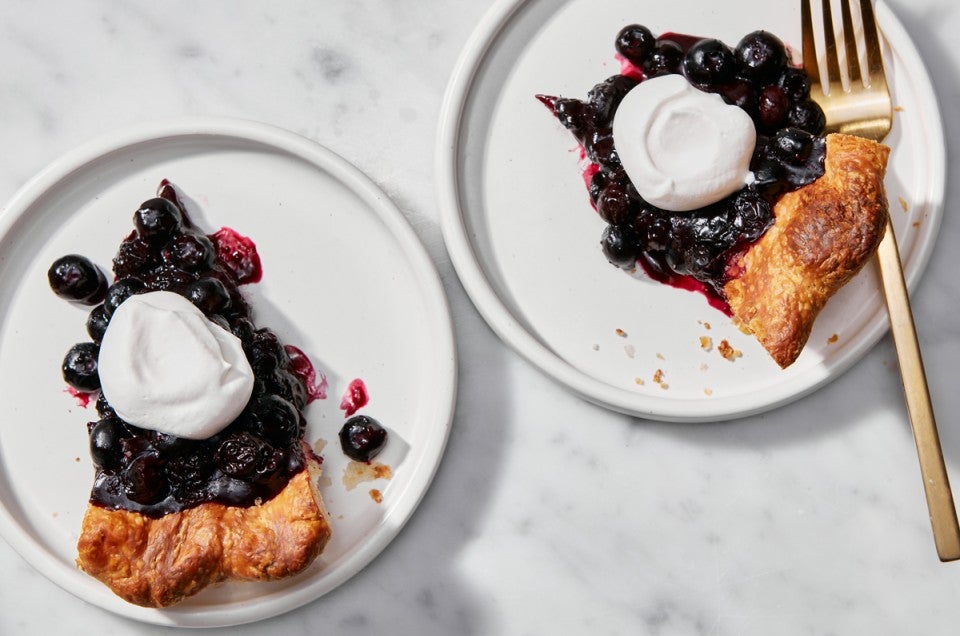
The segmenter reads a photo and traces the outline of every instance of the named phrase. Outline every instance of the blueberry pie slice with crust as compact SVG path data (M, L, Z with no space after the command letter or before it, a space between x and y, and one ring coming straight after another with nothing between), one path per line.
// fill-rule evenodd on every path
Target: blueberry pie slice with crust
M545 95L536 96L575 137L581 149L583 175L593 207L607 224L601 236L601 247L609 262L628 271L638 267L656 281L705 294L710 304L728 314L745 333L752 333L782 368L792 364L803 349L819 310L871 259L883 235L888 211L883 182L889 149L866 139L837 134L823 135L825 114L810 97L810 79L802 69L791 65L789 51L779 39L765 31L750 32L733 49L719 40L666 32L656 38L648 28L630 24L618 33L615 44L622 71L595 86L584 100Z
M260 279L259 260L251 241L226 228L210 236L203 233L190 220L172 185L162 182L157 197L144 202L134 215L135 230L122 242L112 265L116 278L111 285L90 260L74 254L59 259L48 272L51 287L60 297L92 307L86 326L91 340L73 346L63 362L63 377L77 395L95 396L99 420L88 424L91 457L95 466L94 483L78 541L78 566L128 602L149 607L168 607L212 584L226 579L266 581L287 577L305 569L323 550L332 531L317 484L322 461L303 440L306 421L302 412L311 397L302 352L281 342L270 329L256 327L239 285Z

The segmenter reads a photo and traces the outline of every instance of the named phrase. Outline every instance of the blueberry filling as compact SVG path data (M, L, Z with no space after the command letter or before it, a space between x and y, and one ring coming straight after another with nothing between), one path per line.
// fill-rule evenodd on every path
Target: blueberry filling
M139 428L121 420L102 394L97 398L98 421L88 423L90 451L96 470L90 503L113 509L123 509L157 517L205 502L245 507L274 497L305 464L300 442L307 422L301 413L308 400L308 391L282 343L272 331L254 326L250 309L237 287L259 276L259 260L239 249L250 242L232 238L226 259L218 249L226 234L219 241L201 233L191 222L171 185L163 182L158 197L144 202L134 214L135 229L121 244L113 261L115 283L98 288L104 276L89 260L74 256L60 258L50 269L50 285L56 293L68 299L95 304L86 322L91 341L73 346L63 361L63 378L77 391L92 392L100 388L97 364L99 346L114 310L131 295L164 289L186 296L209 318L239 338L256 377L253 395L243 412L226 429L206 440L190 440Z
M718 40L668 33L655 38L647 27L632 24L620 30L614 45L624 64L623 71L594 86L585 100L543 95L536 96L578 140L590 165L587 169L589 199L607 225L601 235L601 248L609 263L628 270L639 264L655 280L681 287L703 291L722 309L727 310L723 285L737 274L734 260L773 224L773 206L780 195L817 180L824 173L825 141L822 136L825 120L822 109L810 99L810 81L804 70L790 66L786 48L778 38L762 30L748 34L733 49ZM682 74L695 88L720 95L727 103L740 107L753 119L758 139L750 166L757 180L719 202L691 212L670 212L651 205L639 195L622 168L612 135L613 116L626 93L642 80L667 74Z

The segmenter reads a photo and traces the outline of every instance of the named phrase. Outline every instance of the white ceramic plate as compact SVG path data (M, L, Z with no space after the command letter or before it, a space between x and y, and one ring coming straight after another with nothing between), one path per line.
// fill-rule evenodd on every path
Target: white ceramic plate
M619 71L612 44L621 26L641 22L657 33L670 31L716 37L733 44L749 31L761 28L777 33L788 43L800 43L799 4L735 0L727 2L637 2L633 0L507 0L497 3L468 43L448 89L439 134L437 168L445 240L458 274L476 306L500 337L544 372L582 396L604 406L641 417L683 421L717 420L747 415L778 406L814 390L853 364L884 334L888 324L875 270L871 265L833 299L820 317L803 355L791 368L782 372L751 337L741 334L722 313L709 308L701 296L630 277L607 264L598 245L604 224L591 209L580 175L574 140L533 96L540 93L584 98L594 84ZM897 109L894 130L886 141L894 148L886 184L909 284L916 282L930 255L940 219L944 193L945 159L940 115L926 72L910 38L882 3L877 10L888 45L886 63ZM731 362L720 356L716 347L724 338L743 356ZM702 350L700 336L712 338L713 350ZM660 369L661 384L653 380Z
M451 323L444 293L431 261L397 209L369 179L332 152L293 134L259 124L216 119L154 125L114 135L63 157L24 187L0 214L0 515L2 534L21 555L57 584L93 604L134 619L166 625L221 626L266 618L306 603L340 585L375 557L395 536L425 493L444 450L454 405L456 368ZM59 366L68 347L85 339L86 310L58 299L48 288L45 271L61 254L82 253L107 269L121 239L130 232L135 206L152 196L162 178L170 179L183 194L193 217L208 232L227 225L255 239L264 267L263 282L243 288L253 303L256 322L275 329L284 341L299 346L329 378L328 398L308 405L308 441L326 440L323 493L332 518L333 538L320 558L302 574L277 583L233 583L210 588L170 610L158 611L129 605L75 567L75 546L93 475L84 424L97 416L93 407L82 408L65 392ZM363 378L370 393L370 404L359 412L378 418L392 434L379 460L392 467L393 479L365 483L348 492L341 478L347 461L335 437L345 417L338 404L350 380ZM369 490L381 490L382 504L374 503Z

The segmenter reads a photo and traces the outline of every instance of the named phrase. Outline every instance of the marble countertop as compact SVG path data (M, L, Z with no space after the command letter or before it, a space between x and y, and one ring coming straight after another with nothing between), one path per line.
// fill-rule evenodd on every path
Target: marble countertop
M565 392L501 343L481 318L460 285L442 243L433 167L436 128L444 89L463 44L493 0L308 2L140 2L3 0L0 28L0 200L8 200L30 177L66 151L121 126L181 115L231 116L268 122L316 140L355 163L393 199L421 238L440 273L452 308L460 360L458 408L444 461L418 511L393 543L361 573L322 599L268 621L229 629L230 633L343 634L647 633L652 634L954 634L960 621L960 563L940 564L934 550L892 344L888 336L848 372L811 396L766 414L721 424L674 424L639 420L603 410ZM960 167L949 163L946 212L936 251L912 298L948 467L960 485L960 400L954 365L960 358L960 305L955 252L960 228L952 203L960 193ZM134 623L91 606L48 581L0 539L0 634L86 634L167 633L167 629ZM960 47L960 8L951 0L889 0L927 63L942 108L949 156L960 155Z

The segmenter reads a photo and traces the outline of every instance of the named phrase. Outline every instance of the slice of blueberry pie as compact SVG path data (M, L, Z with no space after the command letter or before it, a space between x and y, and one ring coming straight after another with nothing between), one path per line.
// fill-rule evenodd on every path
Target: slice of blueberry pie
M615 44L622 71L595 86L584 100L542 95L536 96L576 138L583 152L584 176L592 204L606 224L600 241L609 262L629 271L640 266L653 280L704 293L712 305L729 314L744 332L753 334L782 368L793 364L805 345L817 315L831 297L863 267L878 247L888 216L883 182L889 148L865 139L837 134L823 135L825 114L810 97L810 79L802 69L791 65L788 50L778 38L762 30L748 34L733 49L718 40L671 33L655 37L648 28L632 24L620 30Z
M270 329L256 327L239 285L259 280L259 260L250 240L226 229L207 236L191 222L172 185L163 182L156 197L143 203L134 214L135 230L122 242L112 264L116 279L111 285L91 261L75 254L58 259L49 270L49 284L60 297L92 307L86 326L90 339L71 348L63 362L63 377L77 395L95 396L99 420L88 424L90 450L95 468L94 484L78 542L78 566L131 603L154 607L169 606L222 579L275 580L303 570L322 552L332 532L317 484L321 461L303 440L309 389L302 376L303 358L297 349L283 345Z

